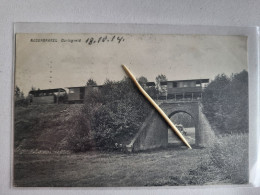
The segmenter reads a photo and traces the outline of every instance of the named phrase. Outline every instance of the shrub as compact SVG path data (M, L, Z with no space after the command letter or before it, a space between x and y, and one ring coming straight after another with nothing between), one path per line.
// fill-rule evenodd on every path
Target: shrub
M94 109L93 105L85 104L82 108L80 112L74 116L74 123L71 128L70 133L68 140L69 147L75 152L83 152L89 150L91 150L95 145L93 132L91 127L91 123Z
M145 100L143 96L134 85L131 80L126 78L119 82L106 81L105 85L101 91L102 98L102 104L96 111L94 115L93 125L92 127L95 132L95 140L98 147L105 149L113 148L116 143L123 144L127 141L134 136L147 116L150 110L150 104Z
M215 79L210 83L204 91L203 94L202 105L203 103L203 111L207 117L212 126L217 130L217 133L227 134L244 132L248 132L248 74L245 70L230 77L223 74L221 75L217 75Z
M107 80L102 88L97 91L89 89L82 109L78 116L76 117L74 129L69 142L71 145L74 151L86 151L95 148L103 150L109 150L115 148L115 144L122 145L128 143L138 130L150 111L150 105L139 91L129 79L126 78L118 82L115 82Z

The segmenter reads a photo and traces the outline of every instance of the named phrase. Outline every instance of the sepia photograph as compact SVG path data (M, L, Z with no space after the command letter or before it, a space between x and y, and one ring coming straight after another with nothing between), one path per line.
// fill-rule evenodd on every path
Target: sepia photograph
M15 53L13 127L13 186L18 187L125 187L219 185L248 184L249 167L248 162L248 132L249 134L247 36L229 36L162 34L57 34L16 33L15 38ZM135 78L133 78L121 65L125 65Z

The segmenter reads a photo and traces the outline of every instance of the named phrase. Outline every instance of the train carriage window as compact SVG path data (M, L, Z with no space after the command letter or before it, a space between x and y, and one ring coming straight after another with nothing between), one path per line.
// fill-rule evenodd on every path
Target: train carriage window
M201 87L201 82L200 81L196 81L196 87Z
M69 93L71 94L75 93L74 89L69 89Z

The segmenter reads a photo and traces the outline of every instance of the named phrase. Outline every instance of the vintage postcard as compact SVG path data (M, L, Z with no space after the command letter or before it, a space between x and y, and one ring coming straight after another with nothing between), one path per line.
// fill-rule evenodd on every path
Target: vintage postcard
M172 186L226 184L248 184L248 85L247 36L228 36L152 34L28 34L17 33L15 37L15 75L14 100L13 185L17 187L105 187ZM126 65L135 76L142 87L167 115L192 147L188 149L140 92L122 68L122 64Z

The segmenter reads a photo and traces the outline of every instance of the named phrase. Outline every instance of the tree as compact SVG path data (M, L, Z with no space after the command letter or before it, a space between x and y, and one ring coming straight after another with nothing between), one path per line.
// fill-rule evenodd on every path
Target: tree
M243 71L239 73L232 76L231 79L229 94L230 99L229 104L229 108L232 112L229 113L227 117L229 119L225 121L225 128L229 130L231 132L247 132L248 130L248 116L249 112L248 107L249 102L248 101L248 72L244 70Z
M155 98L156 98L157 92L156 88L154 88L156 87L152 85L148 86L146 84L148 83L148 79L146 77L142 76L137 79L140 84L150 96L150 97Z
M126 77L120 81L114 81L106 80L99 93L93 94L87 94L90 96L94 95L94 98L88 97L88 101L85 101L80 116L83 116L77 118L73 139L69 140L74 151L82 151L91 150L92 148L109 150L114 148L116 144L125 144L134 137L134 136L139 130L144 121L152 109L150 104L135 86L131 79Z
M103 86L101 92L102 99L102 103L97 109L92 122L93 128L95 132L96 143L98 147L113 147L115 143L123 143L133 137L138 131L141 125L151 111L151 105L139 91L132 81L132 80L127 77L120 81L116 82L107 80Z
M248 74L245 70L241 72L230 77L226 76L225 74L217 75L214 80L210 83L204 91L203 94L202 105L203 103L203 110L210 122L218 133L223 133L248 132Z
M15 98L16 100L20 99L21 95L21 91L19 87L17 86L15 86Z
M15 85L15 90L14 94L15 98L15 106L26 106L28 105L28 101L25 99L24 94L17 85L16 87Z
M157 76L155 80L156 80L156 86L157 94L160 95L165 93L166 92L166 88L164 87L162 87L161 82L166 81L167 81L167 79L165 75L161 74Z
M214 126L217 131L221 131L224 133L225 130L224 125L225 118L226 114L226 111L229 110L229 101L228 94L230 83L230 79L227 75L223 74L219 74L221 75L217 75L213 81L211 81L205 90L204 90L202 102L204 107L204 111L210 123Z
M97 86L96 80L95 82L91 77L90 80L89 78L86 84L86 86Z
M142 87L145 87L145 85L148 81L148 79L146 77L142 76L137 79L139 83Z

